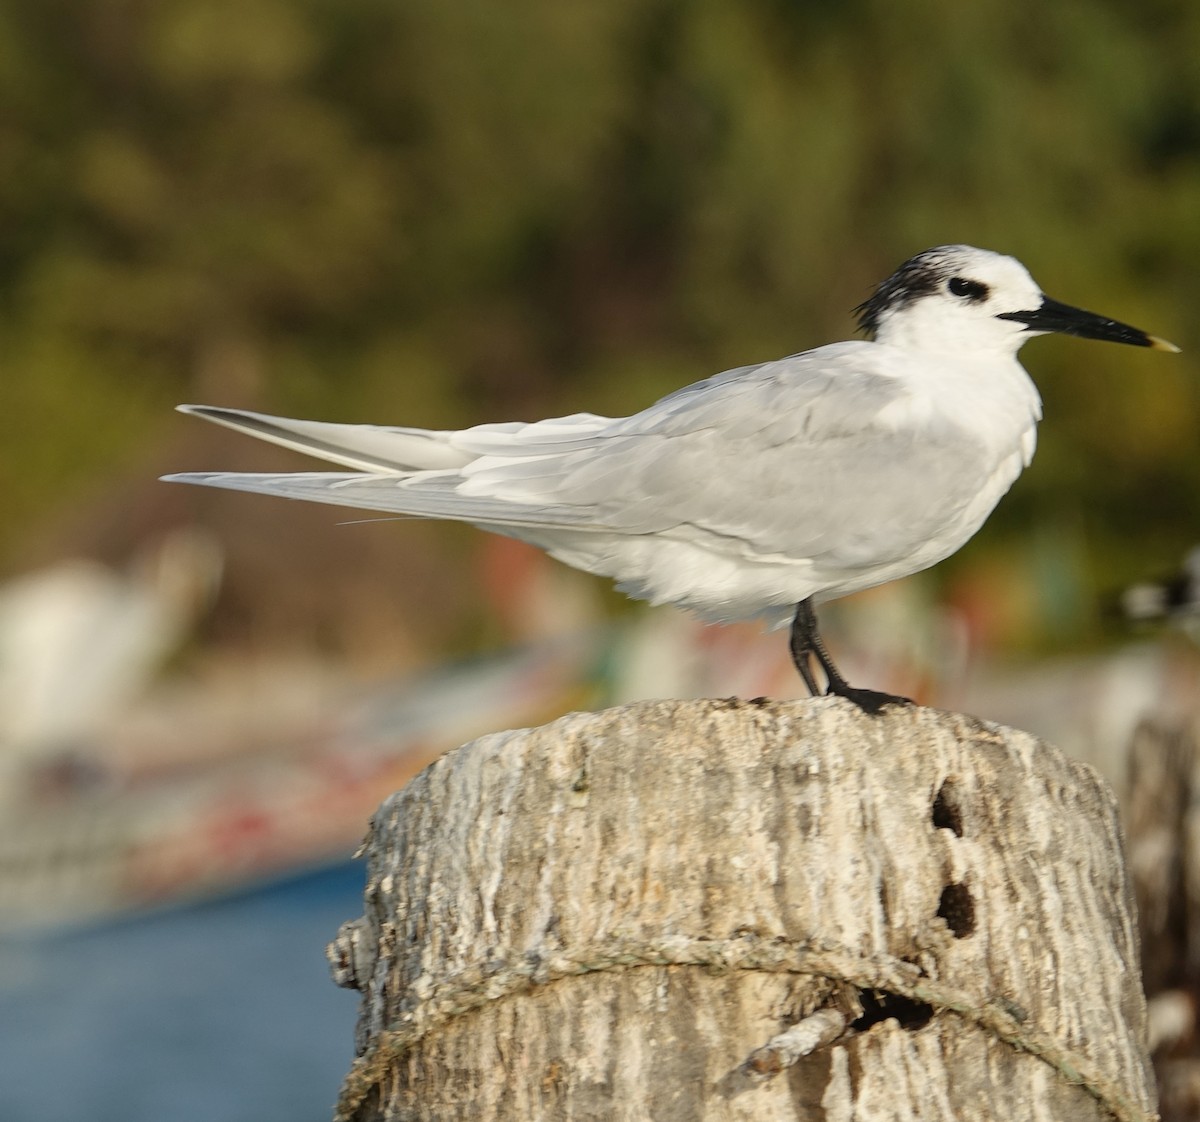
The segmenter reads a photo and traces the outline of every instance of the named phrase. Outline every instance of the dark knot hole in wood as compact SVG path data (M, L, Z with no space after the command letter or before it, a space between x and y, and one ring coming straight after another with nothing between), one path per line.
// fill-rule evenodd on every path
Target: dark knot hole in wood
M937 915L943 919L956 939L966 938L975 931L975 906L969 889L964 883L946 885L941 894Z
M935 1015L933 1006L899 994L875 990L862 990L857 994L863 1009L862 1014L850 1024L850 1029L859 1032L865 1032L876 1024L892 1019L896 1020L902 1028L915 1031L927 1025Z
M958 838L963 836L962 814L957 797L957 790L953 780L948 778L941 785L933 801L931 816L934 827L938 829L950 829Z

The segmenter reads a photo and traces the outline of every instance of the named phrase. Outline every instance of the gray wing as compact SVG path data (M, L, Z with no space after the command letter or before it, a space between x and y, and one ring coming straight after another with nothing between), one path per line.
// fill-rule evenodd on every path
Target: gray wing
M830 558L853 565L857 556L878 564L882 543L899 557L970 499L978 485L978 451L960 432L931 428L920 435L882 423L879 415L907 392L889 365L896 354L866 342L849 342L722 374L675 392L633 417L611 420L586 414L530 424L488 425L453 433L370 427L367 440L348 427L256 417L258 425L234 425L328 459L365 467L371 474L305 473L281 474L189 473L172 479L377 510L478 523L503 532L506 525L533 541L556 529L626 535L667 535L708 541L728 552ZM424 443L438 449L427 470L400 473L395 447L381 451L380 442L395 441ZM246 414L215 416L208 409L201 414L225 424ZM930 480L938 480L937 495L929 494ZM391 460L382 474L377 459Z
M678 391L633 417L614 422L584 450L514 462L486 455L463 468L462 494L516 498L570 527L566 514L586 510L588 526L624 534L661 534L716 544L721 552L826 559L840 566L875 565L892 557L900 560L951 523L975 500L983 483L978 443L955 426L931 420L918 431L889 419L887 411L908 393L896 353L869 343L849 342L730 372Z

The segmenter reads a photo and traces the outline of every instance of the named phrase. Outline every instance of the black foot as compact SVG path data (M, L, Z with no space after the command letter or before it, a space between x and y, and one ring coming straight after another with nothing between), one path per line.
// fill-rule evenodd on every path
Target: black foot
M889 707L901 707L910 706L915 703L909 698L864 688L852 687L843 683L836 687L831 684L826 695L843 697L855 704L868 716L880 716Z
M789 645L794 664L812 696L822 696L809 660L815 660L824 673L826 684L824 695L845 697L869 715L878 716L889 706L906 706L914 704L909 698L878 691L850 686L836 668L820 636L811 599L798 603L791 630Z

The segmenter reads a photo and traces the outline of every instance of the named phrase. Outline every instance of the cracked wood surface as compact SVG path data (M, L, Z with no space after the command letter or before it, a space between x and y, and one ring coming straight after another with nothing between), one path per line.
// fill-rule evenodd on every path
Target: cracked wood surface
M363 991L356 1060L339 1107L344 1118L413 1122L459 1119L828 1122L1145 1119L1153 1109L1134 919L1114 798L1094 772L1029 735L953 714L913 706L870 718L842 700L823 698L800 702L664 701L571 715L537 729L491 734L449 753L383 804L372 823L364 917L345 925L331 949L337 980ZM746 1064L751 1055L806 1016L832 1007L855 1012L849 1033L765 1077Z

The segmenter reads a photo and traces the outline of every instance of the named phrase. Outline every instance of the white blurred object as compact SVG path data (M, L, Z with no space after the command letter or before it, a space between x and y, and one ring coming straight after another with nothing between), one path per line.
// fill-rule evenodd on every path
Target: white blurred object
M1195 1001L1191 994L1181 989L1163 991L1149 998L1147 1004L1147 1023L1148 1046L1151 1053L1171 1047L1192 1034L1196 1026L1196 1010Z
M1162 581L1141 583L1130 586L1121 595L1120 602L1122 610L1128 619L1138 621L1164 619L1178 623L1194 639L1200 641L1200 547L1191 550L1185 557L1182 568L1178 573Z
M133 699L165 657L179 644L201 609L209 603L221 577L221 549L208 534L189 529L176 531L140 557L128 573L118 573L95 561L75 559L14 579L0 589L0 750L7 766L50 752L73 750Z

